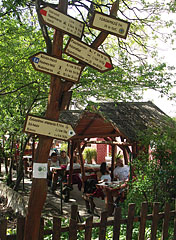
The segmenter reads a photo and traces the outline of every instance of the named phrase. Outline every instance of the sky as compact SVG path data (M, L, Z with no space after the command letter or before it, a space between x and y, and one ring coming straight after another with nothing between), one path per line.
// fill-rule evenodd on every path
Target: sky
M151 101L164 112L171 117L176 117L176 100L174 101L168 100L166 96L165 97L161 97L159 96L160 94L153 90L148 90L144 92L143 99L145 101ZM159 53L160 55L165 57L166 61L169 65L174 65L176 69L176 49L175 51L171 49L171 46L166 45L164 46L166 47L162 46L162 50L160 47ZM175 91L176 93L176 88L173 88L173 92Z
M176 100L174 101L168 100L167 97L163 97L161 98L157 92L153 90L146 90L148 91L144 92L143 100L146 101L151 101L164 112L171 117L176 117ZM176 43L172 47L169 43L163 43L163 41L159 41L161 42L158 42L158 53L160 57L164 57L165 61L171 66L174 66L176 70L176 50L175 50L171 49L174 47L176 49ZM163 18L166 19L173 19L175 20L176 13L169 13L169 16L168 14L164 15L163 13ZM174 87L172 92L176 92L176 87ZM162 31L166 31L167 33L167 29Z

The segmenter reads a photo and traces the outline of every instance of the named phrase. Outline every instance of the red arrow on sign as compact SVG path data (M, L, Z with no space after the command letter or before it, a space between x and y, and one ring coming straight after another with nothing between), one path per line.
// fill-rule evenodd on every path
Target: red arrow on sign
M101 72L105 72L110 70L113 69L112 61L111 60L110 56L107 55L98 50L94 49L88 45L83 42L73 38L70 38L64 50L65 53L79 60L79 61L91 66Z

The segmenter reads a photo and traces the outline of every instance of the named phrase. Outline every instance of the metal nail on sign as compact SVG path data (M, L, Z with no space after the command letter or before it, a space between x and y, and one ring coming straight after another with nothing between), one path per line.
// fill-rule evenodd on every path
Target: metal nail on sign
M31 133L36 134L34 135L39 135L51 137L56 139L67 140L71 138L71 137L75 135L75 133L71 125L63 123L50 120L42 118L37 117L39 116L28 115L26 120L24 128L24 132Z
M74 82L78 82L81 74L82 68L82 66L78 64L65 60L54 57L49 55L45 53L40 52L30 57L30 60L35 70L46 73L51 75L55 75L63 78L66 80Z
M73 38L70 38L64 50L65 53L87 64L101 72L105 72L110 70L113 69L112 60L111 62L110 56L109 56L105 54L100 51L94 49L89 46L83 42Z
M52 27L52 28L60 30L72 36L74 36L80 39L81 39L84 29L84 23L80 21L62 13L48 6L39 10L42 18L42 20L44 23L45 24Z
M130 25L130 23L126 21L101 13L95 11L93 18L90 24L90 26L101 31L103 30L108 32L113 35L126 39Z

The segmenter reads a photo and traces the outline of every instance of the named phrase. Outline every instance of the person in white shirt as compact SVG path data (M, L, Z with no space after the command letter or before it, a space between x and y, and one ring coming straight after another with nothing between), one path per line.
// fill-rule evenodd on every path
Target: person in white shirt
M102 181L105 182L111 182L111 177L108 170L106 163L107 162L102 162L100 168L100 176L99 174L98 179L101 183Z
M130 169L128 165L124 165L123 160L120 158L118 158L117 161L117 165L113 172L114 180L125 181L129 179L129 177Z

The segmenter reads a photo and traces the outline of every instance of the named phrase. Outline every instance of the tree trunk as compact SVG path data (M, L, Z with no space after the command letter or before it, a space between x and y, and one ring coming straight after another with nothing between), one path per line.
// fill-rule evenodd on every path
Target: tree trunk
M40 220L42 210L46 199L47 191L47 179L33 178L31 191L29 200L28 209L28 213L26 219L25 229L24 236L24 240L34 240L38 239L39 234ZM45 117L48 119L57 121L59 117L62 96L64 84L61 80L61 78L56 77L52 76L51 79L50 91L48 100L48 104L46 113ZM35 162L40 163L47 163L49 154L53 139L42 135L39 139L39 143L38 148L36 153ZM61 58L62 56L63 40L63 36L62 32L56 30L54 35L53 46L53 50L52 54ZM60 0L60 3L58 7L61 12L66 13L67 11L67 5L68 1L64 0Z
M47 191L47 180L43 179L33 178L32 186L29 201L28 209L28 213L26 219L24 238L24 240L37 240L39 235L40 219L41 213L46 199ZM48 119L57 121L59 117L60 111L65 104L62 104L64 92L66 93L70 88L74 84L69 82L62 82L61 78L55 77L51 77L51 81L50 90L47 109L45 117ZM53 139L46 137L39 137L39 143L35 159L35 162L40 163L47 163L49 154ZM61 31L56 30L54 35L53 46L53 50L52 54L62 59L63 39L63 35ZM106 38L108 33L104 32L100 33L96 40L90 45L95 48L98 48ZM62 13L67 14L68 0L60 0L58 8ZM111 9L111 15L116 15L117 11L116 2ZM83 64L83 68L87 65Z

